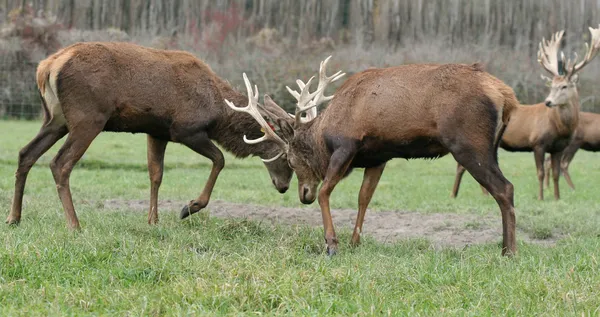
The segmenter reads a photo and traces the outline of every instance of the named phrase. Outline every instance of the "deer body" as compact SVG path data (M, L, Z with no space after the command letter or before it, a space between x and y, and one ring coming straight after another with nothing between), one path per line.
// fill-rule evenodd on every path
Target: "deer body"
M337 91L335 97L322 97L323 82L327 83L341 76L326 77L324 69L328 58L321 66L319 87L315 93L308 94L310 82L297 81L302 93L289 90L298 100L295 123L266 96L264 105L271 108L272 118L279 126L279 135L269 131L268 137L278 140L298 178L299 199L306 205L316 200L319 182L318 201L322 212L327 248L330 255L336 252L338 243L330 213L329 198L337 183L357 167L365 168L363 181L359 195L359 207L352 243L358 245L366 210L385 167L386 162L393 158L436 158L450 153L470 171L492 194L500 206L503 223L503 254L512 254L516 252L513 186L502 174L498 167L496 152L501 133L518 103L511 88L481 69L479 65L446 64L442 65L418 64L379 69L371 69L354 74ZM299 119L303 113L310 111L323 101L333 98L326 110L308 122ZM236 108L231 102L229 107Z
M554 196L557 201L560 197L559 186L559 162L565 149L570 142L578 126L580 105L577 88L578 72L594 58L600 48L600 29L590 28L591 38L591 46L586 43L586 54L581 62L576 63L577 57L573 60L566 60L563 53L562 58L562 63L558 63L558 50L564 31L557 32L549 41L542 40L538 54L538 60L542 67L553 75L552 79L547 78L550 84L550 92L544 103L529 106L523 105L518 106L511 119L501 140L500 146L509 151L533 151L535 160L539 186L538 199L543 201L544 161L544 154L550 152L553 170ZM456 197L459 189L461 180L465 170L459 162L451 197ZM568 183L571 178L565 173Z
M451 114L460 100L471 99L477 100L473 115L488 114L492 129L484 133L485 137L494 137L497 127L502 125L503 99L510 90L501 92L495 91L496 95L487 96L485 89L501 82L479 70L477 66L455 65L406 65L397 67L365 71L359 76L349 78L336 93L335 101L308 127L313 138L329 152L333 151L341 142L356 142L357 150L350 167L371 167L380 165L393 158L435 158L443 156L450 152L445 139L451 129L456 129L455 114ZM436 81L430 79L447 74L451 76ZM462 91L467 85L473 85L479 88ZM466 116L471 115L465 106L461 111ZM508 104L509 111L512 111L512 104ZM407 100L412 103L407 107ZM472 118L464 118L466 122Z
M214 162L210 176L201 195L182 210L182 218L203 208L208 202L217 177L224 164L223 154L210 140L215 141L240 158L255 155L268 158L279 150L273 142L249 146L240 139L242 134L260 135L260 125L249 116L233 111L224 105L223 97L246 103L248 97L237 92L215 74L205 63L185 52L157 50L126 43L78 43L63 49L39 63L37 74L37 83L43 102L45 115L43 126L38 134L19 154L19 165L16 173L15 194L7 223L19 223L21 216L23 192L28 171L38 158L57 141L68 133L68 138L51 163L51 168L70 228L79 228L69 188L69 178L71 170L97 135L103 131L142 133L148 134L148 164L151 183L151 195L148 222L154 223L158 222L157 205L158 189L162 181L164 154L168 141L181 143ZM266 164L275 185L281 193L287 189L292 172L284 159Z
M539 147L543 148L547 153L554 153L562 151L570 141L579 119L579 107L578 100L573 100L574 102L566 106L567 109L549 108L544 104L526 105L519 105L511 117L511 121L507 126L500 143L500 147L508 151L525 151L530 152Z
M573 189L575 188L569 173L568 168L576 153L580 149L593 152L597 152L600 151L600 114L588 112L580 112L579 117L579 123L577 128L570 143L563 151L563 152L560 164L560 168L569 186ZM550 162L548 158L545 163L546 167L545 177L546 187L549 187L549 178Z

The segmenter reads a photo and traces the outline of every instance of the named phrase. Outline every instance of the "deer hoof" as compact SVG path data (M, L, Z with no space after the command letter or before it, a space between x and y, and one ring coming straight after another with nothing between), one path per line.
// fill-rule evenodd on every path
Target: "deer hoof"
M331 257L337 254L337 245L328 245L327 248L327 254L330 258Z
M20 222L20 220L12 218L9 217L5 222L7 222L5 223L9 225L13 225L15 226L19 224Z
M188 204L187 205L183 207L180 213L180 219L184 219L191 215Z

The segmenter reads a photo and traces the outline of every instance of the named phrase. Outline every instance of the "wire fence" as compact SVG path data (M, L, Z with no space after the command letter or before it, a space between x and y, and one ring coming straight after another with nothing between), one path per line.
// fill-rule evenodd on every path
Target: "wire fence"
M42 111L41 102L37 89L35 79L35 74L37 63L28 61L18 52L7 50L0 50L0 118L7 119L24 119L29 120L41 118Z

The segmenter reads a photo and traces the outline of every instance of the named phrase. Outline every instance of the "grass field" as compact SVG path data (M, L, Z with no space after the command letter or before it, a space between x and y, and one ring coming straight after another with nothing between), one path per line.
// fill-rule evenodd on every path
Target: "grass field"
M506 176L515 186L519 254L511 260L500 256L501 235L496 242L461 248L434 248L426 237L384 244L369 237L369 232L363 233L363 244L357 248L349 247L350 230L338 230L341 242L339 254L331 259L325 255L321 227L274 225L242 219L217 219L210 216L210 203L206 211L183 222L178 219L178 210L159 210L160 225L147 226L145 213L129 210L108 210L101 207L101 202L109 199L148 200L149 192L144 135L104 133L96 140L72 174L71 183L75 205L84 230L75 233L68 230L48 165L60 145L53 147L31 171L26 190L22 224L17 227L4 226L0 232L0 316L95 315L212 315L216 314L355 315L555 315L600 316L600 204L598 198L600 187L600 162L599 155L580 151L570 168L577 190L572 192L561 180L562 200L553 201L550 189L546 191L546 201L536 201L537 183L532 154L500 152L500 165ZM458 199L449 199L456 164L450 156L434 161L396 160L389 163L366 216L384 210L405 210L424 213L465 214L497 218L497 227L501 226L499 209L493 199L480 194L479 185L466 175ZM212 199L273 206L300 207L294 183L284 196L276 192L262 164L257 158L238 160L227 155L226 167L218 181ZM159 198L186 201L198 196L208 175L209 161L179 145L170 144L167 150L165 175ZM0 205L5 217L10 208L18 150L36 134L40 123L0 121ZM335 189L331 208L355 208L362 172L356 171ZM549 246L525 242L526 238L557 240Z

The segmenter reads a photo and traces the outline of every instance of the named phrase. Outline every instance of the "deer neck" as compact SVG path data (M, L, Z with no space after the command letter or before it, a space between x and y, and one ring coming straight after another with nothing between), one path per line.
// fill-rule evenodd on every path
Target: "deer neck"
M223 100L218 105L221 109L221 115L218 116L217 123L211 132L210 138L214 140L226 150L238 157L243 158L252 155L259 156L263 158L267 158L276 154L277 150L274 143L269 141L253 144L248 144L243 141L244 134L249 139L254 139L262 136L261 127L249 114L241 112L236 112L228 107ZM245 106L248 102L247 96L236 91L225 81L219 82L219 88L222 98L230 101L239 106Z
M576 129L578 124L580 108L579 97L576 91L574 96L570 99L568 103L564 105L560 105L554 108L553 115L555 124L558 131L560 135L571 135Z
M306 147L310 148L312 152L310 158L309 164L317 176L322 180L324 179L329 165L331 154L326 145L325 138L321 125L323 116L322 115L315 118L315 119L308 123L304 131L303 130L304 142L306 143Z

